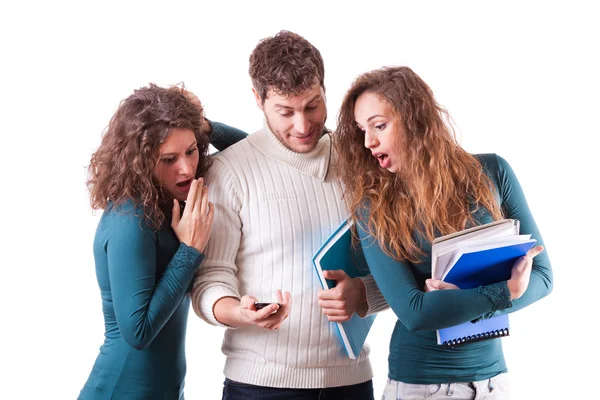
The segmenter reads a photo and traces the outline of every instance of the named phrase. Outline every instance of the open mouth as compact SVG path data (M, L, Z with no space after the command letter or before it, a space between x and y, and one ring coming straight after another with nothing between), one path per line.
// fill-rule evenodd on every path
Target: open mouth
M176 184L177 188L183 192L186 192L190 190L192 179L184 181L177 183Z
M388 155L383 153L378 154L374 155L377 159L379 163L382 168L388 168L390 164L390 160Z

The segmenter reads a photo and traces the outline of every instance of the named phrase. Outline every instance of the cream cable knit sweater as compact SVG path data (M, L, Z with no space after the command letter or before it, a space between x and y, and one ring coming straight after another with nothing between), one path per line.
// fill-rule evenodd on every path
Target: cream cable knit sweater
M226 329L222 349L226 357L225 376L231 380L261 386L299 388L321 388L356 384L372 379L372 370L368 357L369 349L366 344L357 360L351 360L345 355L335 327L321 312L317 302L317 293L321 288L311 260L312 255L348 215L331 158L331 137L325 134L313 151L303 154L295 153L283 146L265 124L264 128L217 155L206 179L215 208L215 215L211 238L205 252L206 256L193 287L192 302L195 312L208 323L222 326L213 315L213 305L221 298L228 296L239 298L247 293L263 301L275 301L275 290L291 291L292 303L289 317L276 332L254 327ZM369 313L386 308L385 301L370 276L364 279L367 290Z

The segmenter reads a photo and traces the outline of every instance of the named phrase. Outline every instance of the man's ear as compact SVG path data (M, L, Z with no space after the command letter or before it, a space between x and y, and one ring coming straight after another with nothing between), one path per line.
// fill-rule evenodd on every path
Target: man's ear
M264 111L263 106L263 101L260 95L257 90L253 87L252 90L253 93L255 98L256 103L259 108L260 109Z

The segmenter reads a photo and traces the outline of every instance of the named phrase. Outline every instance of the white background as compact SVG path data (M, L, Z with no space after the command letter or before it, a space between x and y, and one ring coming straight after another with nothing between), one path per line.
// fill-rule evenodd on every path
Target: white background
M2 209L0 362L2 370L0 399L75 399L89 373L103 339L103 320L92 255L92 241L99 214L91 212L84 183L89 159L120 100L150 82L165 85L183 82L203 100L208 117L252 132L261 126L262 116L254 104L247 72L249 55L259 39L285 28L300 33L320 49L325 60L330 129L335 127L335 116L345 90L359 73L385 65L409 65L430 85L440 102L448 108L458 126L464 147L470 152L495 152L506 158L516 171L547 245L555 273L555 290L549 297L511 316L512 336L503 340L512 383L513 399L597 397L597 334L591 327L598 314L597 288L599 263L596 255L598 218L596 150L600 80L598 13L587 3L572 1L560 3L451 1L408 4L397 1L332 2L320 1L189 2L160 5L150 2L25 2L0 6L0 102ZM186 399L220 399L222 380L221 328L208 326L192 314L188 326ZM380 398L387 373L387 345L395 319L391 310L379 316L370 335L376 398Z

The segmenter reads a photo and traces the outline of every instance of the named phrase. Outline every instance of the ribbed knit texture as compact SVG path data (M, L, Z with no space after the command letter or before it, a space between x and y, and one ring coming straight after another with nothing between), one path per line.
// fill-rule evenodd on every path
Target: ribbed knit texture
M206 250L206 257L194 284L192 301L195 312L210 324L220 325L213 315L213 305L224 296L240 297L248 293L265 302L276 301L276 289L292 292L292 302L290 316L277 331L248 327L226 330L222 349L227 358L224 372L227 378L240 382L262 386L300 388L321 388L356 384L372 379L368 345L364 347L357 360L351 360L345 355L334 324L329 322L318 305L317 294L321 287L311 259L317 249L348 215L334 169L330 164L331 142L329 135L324 135L314 150L304 154L295 153L284 147L264 124L264 128L216 156L206 179L215 208L215 215L211 238ZM367 294L381 303L380 292Z

